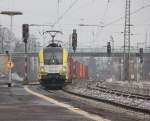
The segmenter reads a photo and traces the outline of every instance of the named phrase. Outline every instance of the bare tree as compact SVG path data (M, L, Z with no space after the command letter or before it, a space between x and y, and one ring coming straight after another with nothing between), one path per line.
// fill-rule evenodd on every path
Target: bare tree
M16 44L19 40L15 37L14 33L11 32L8 28L2 27L0 29L0 42L1 46L0 47L0 51L1 53L7 51L5 50L14 51L15 46Z

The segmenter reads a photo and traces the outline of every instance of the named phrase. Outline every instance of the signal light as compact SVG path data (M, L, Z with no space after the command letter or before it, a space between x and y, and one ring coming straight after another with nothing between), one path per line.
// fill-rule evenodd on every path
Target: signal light
M141 63L143 63L143 48L140 48L139 50L140 62Z
M5 51L6 55L9 55L9 51L5 50L7 51Z
M140 48L139 51L141 57L143 54L143 48Z
M29 35L29 25L27 24L23 24L22 26L22 30L23 34L22 32L23 38L24 43L28 43L27 42Z
M107 53L110 57L111 51L111 47L110 42L107 42Z
M72 46L75 53L77 46L77 36L76 29L73 29L72 38Z

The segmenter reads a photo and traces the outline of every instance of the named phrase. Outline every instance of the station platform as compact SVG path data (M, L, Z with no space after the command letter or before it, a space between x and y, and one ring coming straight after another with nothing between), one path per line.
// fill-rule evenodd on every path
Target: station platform
M0 121L92 121L92 120L85 117L76 113L72 112L69 110L65 108L59 106L53 103L51 103L33 95L26 92L24 88L22 87L9 87L1 86L0 89Z

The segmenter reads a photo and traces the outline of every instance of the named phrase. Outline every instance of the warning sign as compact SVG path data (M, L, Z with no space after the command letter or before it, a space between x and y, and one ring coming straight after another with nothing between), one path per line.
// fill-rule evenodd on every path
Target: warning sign
M12 68L14 67L14 63L12 61L8 61L7 66L10 70Z

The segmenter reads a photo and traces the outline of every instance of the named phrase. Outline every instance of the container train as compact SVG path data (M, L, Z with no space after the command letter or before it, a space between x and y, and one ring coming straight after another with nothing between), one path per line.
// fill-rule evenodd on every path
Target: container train
M45 87L46 88L50 89L54 88L55 89L62 88L65 83L70 82L73 80L84 80L88 78L88 69L86 65L81 63L80 62L75 60L69 56L67 49L61 47L54 43L53 43L48 46L44 48L41 49L39 53L39 60L38 77L41 85Z
M68 72L68 76L69 80L83 80L88 79L88 66L84 65L86 64L81 63L78 61L70 57L68 57L68 65L69 67Z

